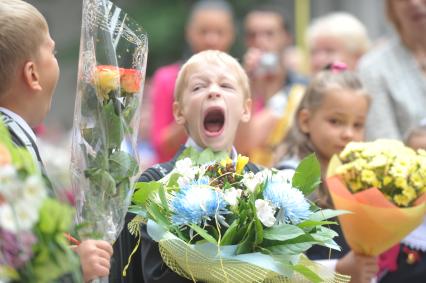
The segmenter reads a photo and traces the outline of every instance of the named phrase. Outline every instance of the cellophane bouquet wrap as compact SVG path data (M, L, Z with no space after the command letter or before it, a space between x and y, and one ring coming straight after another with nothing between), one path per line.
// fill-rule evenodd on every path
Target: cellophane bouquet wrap
M82 282L78 258L67 246L67 241L64 235L71 227L73 215L73 209L69 206L49 197L47 187L30 153L24 148L20 148L14 145L6 128L0 121L0 282L61 282L60 279L66 277L68 282Z
M320 210L305 198L319 184L320 172L318 161L312 156L303 161L297 170L278 171L274 170L264 170L255 174L244 170L248 157L239 156L235 162L222 154L215 155L212 151L208 150L199 153L190 148L184 152L173 171L158 182L138 183L133 199L135 205L131 207L131 211L139 215L129 225L131 233L137 234L138 229L135 223L146 221L148 234L157 242L164 262L176 273L191 280L206 282L349 282L349 277L336 274L332 271L309 260L302 254L313 245L321 245L334 249L340 249L333 239L337 233L325 226L336 224L326 220L343 212L330 210Z
M401 142L393 140L379 140L372 142L350 142L338 156L334 156L329 166L327 184L336 209L352 210L353 214L341 215L339 218L346 240L353 251L368 255L379 255L397 243L418 226L422 223L426 210L426 151L421 150L417 152L405 146Z
M77 90L73 131L71 167L72 167L72 185L76 196L77 222L82 224L79 230L80 237L102 239L112 243L116 240L124 224L124 217L131 199L135 181L139 175L138 156L136 150L136 145L139 126L140 111L147 56L147 37L142 28L133 21L120 8L105 0L84 0L81 35Z

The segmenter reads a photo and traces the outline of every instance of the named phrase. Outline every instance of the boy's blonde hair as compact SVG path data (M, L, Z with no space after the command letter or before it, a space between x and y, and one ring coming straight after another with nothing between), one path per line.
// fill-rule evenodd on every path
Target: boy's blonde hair
M38 55L39 49L45 38L45 34L48 30L47 22L41 13L29 3L19 0L2 0L0 3L0 96L7 90L14 79L18 68L22 64L27 60L32 59Z
M223 52L215 50L207 50L198 53L192 56L181 68L177 77L174 94L174 100L180 103L182 98L182 94L184 90L188 83L188 78L194 67L199 64L203 63L219 65L223 65L227 67L231 73L232 71L236 76L237 80L241 87L243 91L244 98L246 99L250 98L251 94L249 86L248 78L246 73L237 60L231 56Z

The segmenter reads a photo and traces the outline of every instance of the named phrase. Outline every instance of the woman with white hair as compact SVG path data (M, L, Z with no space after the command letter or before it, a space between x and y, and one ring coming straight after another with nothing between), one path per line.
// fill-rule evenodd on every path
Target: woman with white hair
M370 45L370 42L367 31L363 23L351 14L344 12L334 12L315 19L311 24L307 30L306 39L310 54L311 72L314 74L321 70L330 63L338 61L346 63L348 69L353 70L356 68L358 61L367 51Z

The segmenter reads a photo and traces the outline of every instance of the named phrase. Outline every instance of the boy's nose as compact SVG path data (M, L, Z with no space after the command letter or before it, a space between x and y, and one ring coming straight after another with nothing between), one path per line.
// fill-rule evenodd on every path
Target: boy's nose
M209 92L208 97L209 99L220 98L221 94L220 93L216 91L211 91L213 92Z
M214 84L212 84L209 89L208 96L209 99L215 98L219 98L221 95L220 91L220 87L218 85Z

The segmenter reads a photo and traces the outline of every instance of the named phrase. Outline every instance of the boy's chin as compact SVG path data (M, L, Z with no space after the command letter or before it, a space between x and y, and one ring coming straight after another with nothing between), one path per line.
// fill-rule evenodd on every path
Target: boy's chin
M223 139L223 137L218 137L220 138L210 138L206 140L203 140L204 146L205 148L209 148L214 151L216 152L223 151L229 151L232 147L232 142L228 141Z

